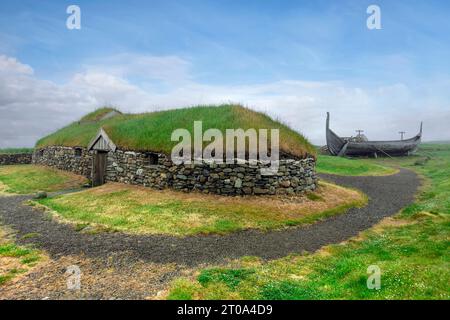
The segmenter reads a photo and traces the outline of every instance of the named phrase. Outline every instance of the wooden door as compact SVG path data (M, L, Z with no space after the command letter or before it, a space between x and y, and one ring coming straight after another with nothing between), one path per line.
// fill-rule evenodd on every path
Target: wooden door
M94 156L93 171L93 186L99 186L104 184L105 182L105 178L107 162L107 152L99 151L97 151Z

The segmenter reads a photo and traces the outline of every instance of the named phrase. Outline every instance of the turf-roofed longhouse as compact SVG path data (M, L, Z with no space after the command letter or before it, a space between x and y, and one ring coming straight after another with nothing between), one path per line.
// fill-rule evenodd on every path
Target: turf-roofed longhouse
M238 105L224 105L220 106L204 106L139 114L123 114L115 109L103 108L87 115L81 119L38 141L33 156L33 163L54 167L83 175L91 179L95 187L108 181L147 186L161 189L169 187L177 190L232 195L293 194L315 189L317 181L315 170L315 151L312 145L300 134L264 114L253 111ZM194 164L175 164L171 158L172 148L180 142L171 140L172 131L180 128L187 129L194 138L194 121L202 121L203 132L211 128L220 129L226 141L226 129L254 129L258 132L262 129L279 129L279 145L280 159L277 173L272 175L262 175L260 169L268 165L263 163L217 163L205 162ZM204 141L204 147L211 143Z

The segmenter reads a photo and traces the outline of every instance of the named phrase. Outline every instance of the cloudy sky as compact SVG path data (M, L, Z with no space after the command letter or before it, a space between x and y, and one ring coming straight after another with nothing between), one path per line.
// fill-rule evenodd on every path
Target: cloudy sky
M424 120L424 140L450 140L450 1L377 0L331 1L244 0L165 1L63 1L1 0L0 5L0 147L33 146L37 139L79 118L84 114L104 105L113 105L125 112L140 112L202 104L241 103L251 108L264 111L285 122L317 144L324 143L325 112L331 111L333 129L343 135L353 135L355 129L364 129L370 139L398 139L398 131L406 131L408 136L416 134L420 121ZM376 3L381 9L382 30L369 30L366 25L367 7ZM81 30L66 29L67 6L75 4L81 8Z

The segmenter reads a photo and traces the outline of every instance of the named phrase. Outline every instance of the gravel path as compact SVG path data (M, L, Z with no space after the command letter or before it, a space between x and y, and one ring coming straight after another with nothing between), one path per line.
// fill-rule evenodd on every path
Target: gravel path
M264 232L253 230L237 232L229 235L176 237L160 235L128 235L120 233L101 233L93 235L76 232L71 226L59 223L47 218L45 214L21 203L30 196L0 197L0 219L3 224L10 225L17 233L17 242L21 244L32 243L45 250L54 258L65 256L82 254L94 258L107 257L112 254L126 253L140 260L156 263L177 263L192 267L202 263L218 263L230 258L238 258L242 256L258 256L269 260L304 251L314 251L327 244L338 243L356 235L361 231L370 227L386 217L394 214L414 200L414 196L420 183L419 178L412 171L402 170L397 174L392 176L372 177L349 177L321 175L322 178L343 185L360 189L370 197L367 207L351 209L346 213L309 226L285 229L277 231ZM38 237L25 239L21 237L30 233L39 233Z

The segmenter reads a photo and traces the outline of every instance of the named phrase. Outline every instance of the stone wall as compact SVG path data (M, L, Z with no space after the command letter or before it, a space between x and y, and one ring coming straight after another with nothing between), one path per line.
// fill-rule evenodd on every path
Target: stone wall
M0 165L6 165L25 164L31 164L32 160L32 154L22 153L18 154L0 154Z
M32 163L34 164L50 166L58 169L72 172L86 177L91 179L92 157L92 153L88 152L86 148L55 147L48 147L35 150Z
M253 165L247 163L241 164L218 164L210 163L178 165L173 164L164 154L158 154L158 165L149 165L149 158L145 153L125 152L119 150L114 153L109 153L106 180L110 181L147 186L162 189L168 187L178 190L187 191L197 191L208 193L231 195L291 194L299 193L316 188L317 178L315 171L315 159L311 158L300 160L280 160L278 174L266 176L260 174L261 168L266 167L260 163Z
M315 171L315 158L310 158L299 160L279 160L279 171L274 175L261 175L260 170L264 165L260 163L252 166L248 163L240 164L220 164L210 163L175 165L165 154L153 154L118 150L108 154L105 181L117 182L135 185L141 185L159 189L170 188L183 191L196 191L215 194L232 195L294 194L316 189L317 179ZM73 148L51 147L35 152L33 162L50 166L84 175L90 178L93 154L84 149L81 156L75 158L75 152Z

